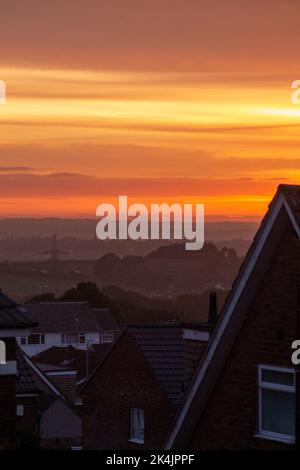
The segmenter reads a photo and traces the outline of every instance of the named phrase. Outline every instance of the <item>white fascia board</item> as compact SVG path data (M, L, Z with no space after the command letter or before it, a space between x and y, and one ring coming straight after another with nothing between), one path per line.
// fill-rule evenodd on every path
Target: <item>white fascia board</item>
M193 401L207 370L209 365L212 360L225 330L230 320L242 293L262 250L283 205L287 209L287 205L281 193L279 195L268 215L268 219L264 228L260 234L260 237L244 271L237 287L236 287L234 295L222 316L218 329L214 335L205 359L199 372L187 397L166 445L164 450L168 450L172 449L173 445ZM289 210L288 213L290 217Z
M77 375L77 371L75 370L66 370L64 371L44 371L45 374L50 377L51 376L75 376Z
M290 218L290 219L295 230L299 239L300 239L300 228L289 205L283 195L283 199L284 205Z

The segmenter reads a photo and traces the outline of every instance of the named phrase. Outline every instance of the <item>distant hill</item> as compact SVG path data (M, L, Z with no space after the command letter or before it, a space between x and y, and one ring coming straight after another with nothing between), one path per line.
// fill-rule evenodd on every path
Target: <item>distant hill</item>
M224 289L228 289L237 273L242 260L231 247L218 250L214 244L206 243L201 251L185 251L184 244L171 244L157 249L144 257L138 256L126 256L122 258L110 253L103 256L96 262L94 273L97 280L100 284L111 284L144 291L149 295L174 295L174 293L199 292L218 286Z

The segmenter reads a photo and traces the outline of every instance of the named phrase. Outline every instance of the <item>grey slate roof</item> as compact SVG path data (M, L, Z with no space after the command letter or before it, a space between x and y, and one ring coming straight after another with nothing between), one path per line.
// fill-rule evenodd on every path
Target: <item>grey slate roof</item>
M6 296L0 291L0 329L15 328L27 328L35 326L35 322L32 322L30 318L28 318L26 310L24 306L18 305Z
M288 204L288 205L292 212L300 228L300 186L294 185L285 185L283 184L278 187L278 191L280 191L283 195Z
M80 393L83 393L85 389L93 378L100 372L103 365L109 358L111 353L118 347L119 342L125 335L135 343L159 382L175 411L182 401L187 386L203 353L204 349L203 344L199 345L195 341L191 341L194 345L193 351L188 352L186 348L186 341L183 337L183 331L187 325L178 323L164 324L158 323L153 325L148 324L130 325L124 329L103 359L90 375L81 388ZM195 325L190 324L188 327L202 330L201 324Z
M77 318L78 320L78 332L95 332L106 329L119 329L109 309L95 309L91 308L88 302L42 302L38 303L27 304L28 316L31 320L38 323L38 325L35 329L35 332L52 332L77 331ZM105 328L109 325L115 328Z
M49 370L68 370L72 369L77 371L77 381L83 380L86 376L86 367L87 355L86 350L77 350L71 346L65 347L60 347L52 346L52 347L38 354L31 359L34 363L38 365L40 369L44 371ZM111 348L114 343L105 343L101 344L93 344L90 346L89 357L89 372L93 371Z
M183 398L184 390L185 367L184 350L184 341L182 335L182 328L178 325L164 326L128 326L128 333L132 336L158 379L174 407L177 407Z
M104 331L116 331L120 329L110 310L107 308L100 308L98 309L93 309L95 315L101 330Z
M21 394L25 394L38 393L39 389L37 385L31 369L25 360L23 351L18 347L16 352L17 362L17 369L18 371L16 387L16 393Z

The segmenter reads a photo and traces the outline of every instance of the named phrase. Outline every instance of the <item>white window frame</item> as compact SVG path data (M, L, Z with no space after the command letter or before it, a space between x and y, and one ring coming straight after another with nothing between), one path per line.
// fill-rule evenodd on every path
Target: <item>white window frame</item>
M18 404L16 406L16 416L21 417L25 416L24 415L24 405Z
M79 336L76 332L68 331L70 332L65 332L65 343L63 344L70 345L77 345L79 342ZM72 337L72 341L68 341L68 337L69 338Z
M296 394L295 375L295 368L289 368L272 366L264 364L258 365L258 412L259 416L258 425L258 437L261 437L269 439L292 444L295 443L295 435L288 435L269 431L262 429L262 390L272 390L279 391ZM279 384L268 382L264 382L262 379L262 371L265 370L279 372L288 373L293 375L293 386Z
M134 436L134 414L137 412L142 412L143 414L143 434L144 436L145 426L145 422L144 409L138 408L131 408L131 427L130 442L131 442L139 444L144 444L145 441L143 436L143 439L138 438Z
M32 346L42 345L46 344L46 335L43 333L31 333L27 338L27 345ZM32 337L33 336L37 336L39 337L39 341L35 343L30 342L30 337ZM42 340L43 337L43 342Z

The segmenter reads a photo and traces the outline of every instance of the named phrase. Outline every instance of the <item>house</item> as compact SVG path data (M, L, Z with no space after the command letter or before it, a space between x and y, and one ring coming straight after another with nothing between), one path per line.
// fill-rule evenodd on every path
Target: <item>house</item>
M292 364L292 342L300 336L300 186L280 185L271 203L231 290L207 347L199 362L197 370L169 431L164 445L165 449L292 449L299 448L300 430L299 410L300 402L300 381L299 366Z
M62 392L63 387L55 384L55 377L47 377L18 346L16 337L28 337L37 325L29 317L25 308L15 303L0 292L0 343L2 347L0 366L0 449L36 449L40 447L60 449L76 448L81 447L81 419L78 409ZM71 382L68 382L68 389L71 394ZM74 396L76 396L76 384L74 380Z
M54 346L65 347L70 345L77 349L87 350L92 343L100 344L113 342L115 337L120 330L110 310L105 308L101 309L94 309L86 302L36 302L38 303L27 304L24 308L29 319L39 324L32 331L31 336L18 336L18 343L28 356L33 356Z
M20 391L17 384L17 377L18 373L17 364L17 345L16 336L28 337L32 328L36 325L25 315L23 307L18 305L10 299L0 292L0 339L1 349L0 372L0 449L11 449L18 446L18 442L21 437L21 430L18 430L18 415L20 410L18 406L17 395ZM27 433L26 425L23 430ZM29 421L31 420L29 412L28 414Z
M212 326L205 325L202 332L201 325L172 324L140 325L131 325L125 329L99 365L82 387L83 448L88 449L123 449L136 450L161 448L167 431L184 396L184 392L192 377L197 363L207 344Z
M38 408L39 397L41 392L35 380L32 372L24 357L23 353L19 347L17 347L16 355L17 363L16 403L16 412L17 420L16 422L18 434L18 441L16 445L18 447L30 449L39 447L39 406Z
M19 382L17 397L17 408L19 419L19 428L22 428L24 422L28 423L26 429L30 429L29 424L28 411L31 405L35 413L31 412L31 416L35 415L35 422L31 423L37 430L40 448L49 449L64 449L81 448L82 428L79 408L75 406L76 390L76 384L72 375L66 374L62 381L59 372L56 376L48 375L41 370L20 348L18 355L19 378ZM34 396L35 398L34 407L32 400Z

